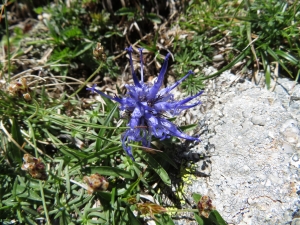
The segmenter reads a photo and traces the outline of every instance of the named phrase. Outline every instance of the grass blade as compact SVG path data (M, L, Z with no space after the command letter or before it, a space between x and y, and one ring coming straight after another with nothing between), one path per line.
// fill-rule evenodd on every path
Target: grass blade
M146 153L146 152L139 150L137 151L136 151L150 166L160 177L164 183L168 186L171 186L171 181L167 173L163 167L162 169L162 167L151 155Z
M106 166L100 166L98 167L89 167L85 169L88 173L92 174L97 173L101 175L117 177L121 176L122 177L129 179L133 179L133 178L130 172L126 171L122 169Z

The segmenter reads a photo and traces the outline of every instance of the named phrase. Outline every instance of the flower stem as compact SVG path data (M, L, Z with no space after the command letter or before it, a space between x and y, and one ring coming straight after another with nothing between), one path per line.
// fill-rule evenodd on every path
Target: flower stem
M180 209L166 208L167 210L167 212L175 212L179 213L188 212L198 212L198 209Z
M43 189L44 188L42 182L43 181L39 181L40 189L41 196L43 204L44 212L46 217L47 223L46 221L46 225L50 224L50 220L48 212L46 203Z

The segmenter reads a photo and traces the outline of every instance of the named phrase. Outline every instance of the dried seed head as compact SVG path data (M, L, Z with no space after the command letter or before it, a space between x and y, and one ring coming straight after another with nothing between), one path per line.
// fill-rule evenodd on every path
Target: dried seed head
M129 197L127 201L128 201L129 204L133 204L132 205L137 203L137 201L136 196L131 196L133 197Z
M101 43L98 42L95 49L93 50L93 54L96 59L102 61L106 61L106 54L105 54L103 46L102 47Z
M31 101L32 99L29 93L24 93L26 94L23 94L24 99L27 101Z
M199 214L204 217L207 218L208 218L212 210L215 210L215 208L212 204L212 201L209 196L202 196L197 206L198 206Z
M139 210L141 214L150 214L151 217L154 218L154 214L159 214L167 212L167 210L163 207L154 203L138 203L137 205L137 209Z
M108 189L109 183L106 179L106 178L96 173L97 174L93 174L90 176L85 176L83 177L83 181L88 184L88 193L91 194L94 192L99 191L104 191Z
M30 88L28 87L26 78L22 77L17 81L12 81L9 85L7 89L8 92L13 96L23 96L26 101L30 101L31 99L31 97L29 93L30 92Z
M38 159L28 154L25 154L23 158L24 162L21 168L23 170L28 172L33 178L43 180L47 180L47 176L45 168L45 164L40 160L42 159Z

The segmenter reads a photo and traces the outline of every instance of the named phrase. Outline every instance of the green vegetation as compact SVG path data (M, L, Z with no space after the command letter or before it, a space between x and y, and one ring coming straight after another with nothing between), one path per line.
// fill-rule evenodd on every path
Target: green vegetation
M194 202L190 205L180 203L179 197L175 195L166 203L165 199L172 186L170 171L179 171L184 165L174 161L172 149L167 146L179 144L179 140L172 138L146 149L136 143L132 145L136 162L132 161L124 152L119 139L126 128L126 122L121 119L117 105L108 100L92 96L84 88L96 83L111 95L124 93L124 82L130 82L128 65L123 48L133 45L135 51L139 47L144 47L145 78L149 80L157 75L166 52L172 52L173 60L170 64L170 73L178 80L190 70L195 71L195 75L188 78L183 87L190 94L194 94L205 87L205 80L215 77L229 69L247 78L247 71L252 71L251 79L257 81L258 72L264 72L266 88L270 88L271 78L280 74L299 81L299 37L300 1L251 0L238 1L212 0L205 1L191 0L175 9L164 1L159 1L159 6L155 5L155 1L128 1L124 7L119 0L112 4L98 0L72 1L47 1L38 5L28 1L21 3L6 0L1 10L2 16L0 32L3 36L1 41L0 82L0 223L5 224L39 224L40 220L47 224L142 224L151 218L158 224L173 224L174 213L191 212L198 224L227 224L205 196L193 195ZM219 70L208 77L201 72L203 67L213 65ZM135 68L139 67L138 57L134 60ZM187 124L182 130L189 129L194 126ZM34 20L25 20L24 16Z

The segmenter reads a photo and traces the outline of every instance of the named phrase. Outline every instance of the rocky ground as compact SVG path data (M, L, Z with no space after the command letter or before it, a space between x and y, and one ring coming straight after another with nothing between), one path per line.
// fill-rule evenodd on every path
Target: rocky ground
M204 94L198 98L204 103L178 118L179 125L199 124L199 128L193 134L200 134L202 142L197 145L191 145L185 153L195 153L204 156L195 162L198 176L190 175L185 182L185 195L189 201L194 202L191 198L193 192L210 196L217 210L229 224L250 225L273 224L300 224L300 215L299 210L300 206L299 189L300 181L299 177L300 155L300 85L290 80L283 78L277 80L274 92L271 92L237 76L226 71L218 78L208 81ZM35 52L29 48L23 52L29 52L22 62L22 70L34 68L27 73L35 72L38 65L43 65L52 50L41 53L41 61L25 60L34 56ZM175 224L198 224L185 218L176 220ZM44 26L33 27L41 33L45 32ZM207 68L205 72L209 75L216 71L212 68ZM176 96L182 98L182 92L177 91Z
M195 192L210 196L217 210L229 224L237 224L242 225L249 224L299 224L300 193L299 189L300 181L299 177L300 135L300 85L290 80L283 78L278 80L273 93L246 80L240 79L228 72L226 72L216 79L209 81L204 94L198 98L204 103L200 107L192 109L179 119L179 124L183 124L198 121L200 128L202 142L198 145L192 146L189 150L206 156L196 163L196 169L204 176L190 176L185 189L186 196L192 203L191 194ZM184 220L178 220L176 224L197 224ZM210 75L214 70L210 68L205 71Z

